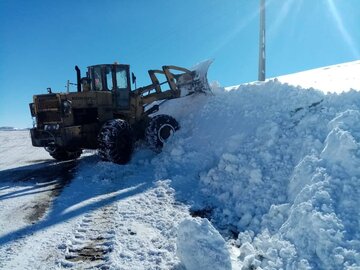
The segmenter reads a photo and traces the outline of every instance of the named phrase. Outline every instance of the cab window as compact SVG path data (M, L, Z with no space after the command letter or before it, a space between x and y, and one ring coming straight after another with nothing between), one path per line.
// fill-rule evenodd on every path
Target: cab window
M94 67L93 71L94 75L94 81L95 91L102 91L103 89L101 74L101 67Z
M117 88L119 89L123 89L128 87L127 80L127 75L126 70L123 69L119 67L116 67L116 74Z
M107 89L109 90L113 90L114 87L113 86L112 72L112 68L108 66L107 65L105 72L106 77Z

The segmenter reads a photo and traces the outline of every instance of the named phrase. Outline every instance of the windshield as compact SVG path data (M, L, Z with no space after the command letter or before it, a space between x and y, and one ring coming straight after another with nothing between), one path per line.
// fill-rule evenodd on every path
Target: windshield
M116 67L116 74L117 88L119 89L123 89L128 87L127 78L127 74L126 70L125 70L121 67Z
M103 89L101 74L101 67L94 67L93 71L94 85L95 89L93 90L98 91L102 91Z

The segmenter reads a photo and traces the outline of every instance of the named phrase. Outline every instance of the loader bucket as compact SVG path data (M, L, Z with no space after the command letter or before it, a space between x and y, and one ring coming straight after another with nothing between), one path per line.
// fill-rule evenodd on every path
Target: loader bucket
M208 70L210 65L212 64L213 60L208 60L200 63L196 65L189 70L190 72L185 73L180 75L179 76L176 81L176 85L180 91L182 96L190 95L190 94L202 92L203 93L211 93L211 89L208 82L207 75Z
M148 70L152 83L150 85L137 89L136 93L144 98L146 97L146 101L143 100L144 103L151 103L151 101L162 99L168 99L181 97L200 92L205 93L211 93L211 89L208 83L207 74L209 67L213 61L211 59L200 63L190 69L182 67L171 65L162 66L162 70ZM166 81L160 83L157 77L158 74L165 75ZM164 84L168 84L171 89L163 91L161 87Z

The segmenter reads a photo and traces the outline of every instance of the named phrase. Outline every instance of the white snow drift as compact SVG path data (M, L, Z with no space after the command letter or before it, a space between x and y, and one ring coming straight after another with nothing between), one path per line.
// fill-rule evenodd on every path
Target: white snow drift
M265 269L279 268L294 269L342 269L360 266L360 244L359 239L360 217L357 208L360 196L359 173L360 92L352 91L341 94L326 94L314 89L305 89L288 85L275 80L262 84L241 86L229 92L216 91L215 96L209 98L202 108L198 108L197 114L184 118L182 128L171 143L167 145L162 155L152 161L162 165L158 170L159 176L172 178L180 196L191 193L195 207L213 208L211 220L222 232L240 233L236 243L240 248L240 259L244 266ZM192 193L190 188L199 183L201 185ZM198 189L204 197L200 203ZM184 187L181 183L188 183ZM187 106L191 106L190 100Z

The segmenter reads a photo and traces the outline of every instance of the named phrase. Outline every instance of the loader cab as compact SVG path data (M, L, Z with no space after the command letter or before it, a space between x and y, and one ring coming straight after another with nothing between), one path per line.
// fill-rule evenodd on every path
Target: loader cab
M130 108L130 94L131 90L130 77L130 70L129 65L117 64L105 64L103 65L99 65L89 66L88 69L87 78L89 78L90 87L91 91L111 91L113 94L113 101L117 109L126 110Z

